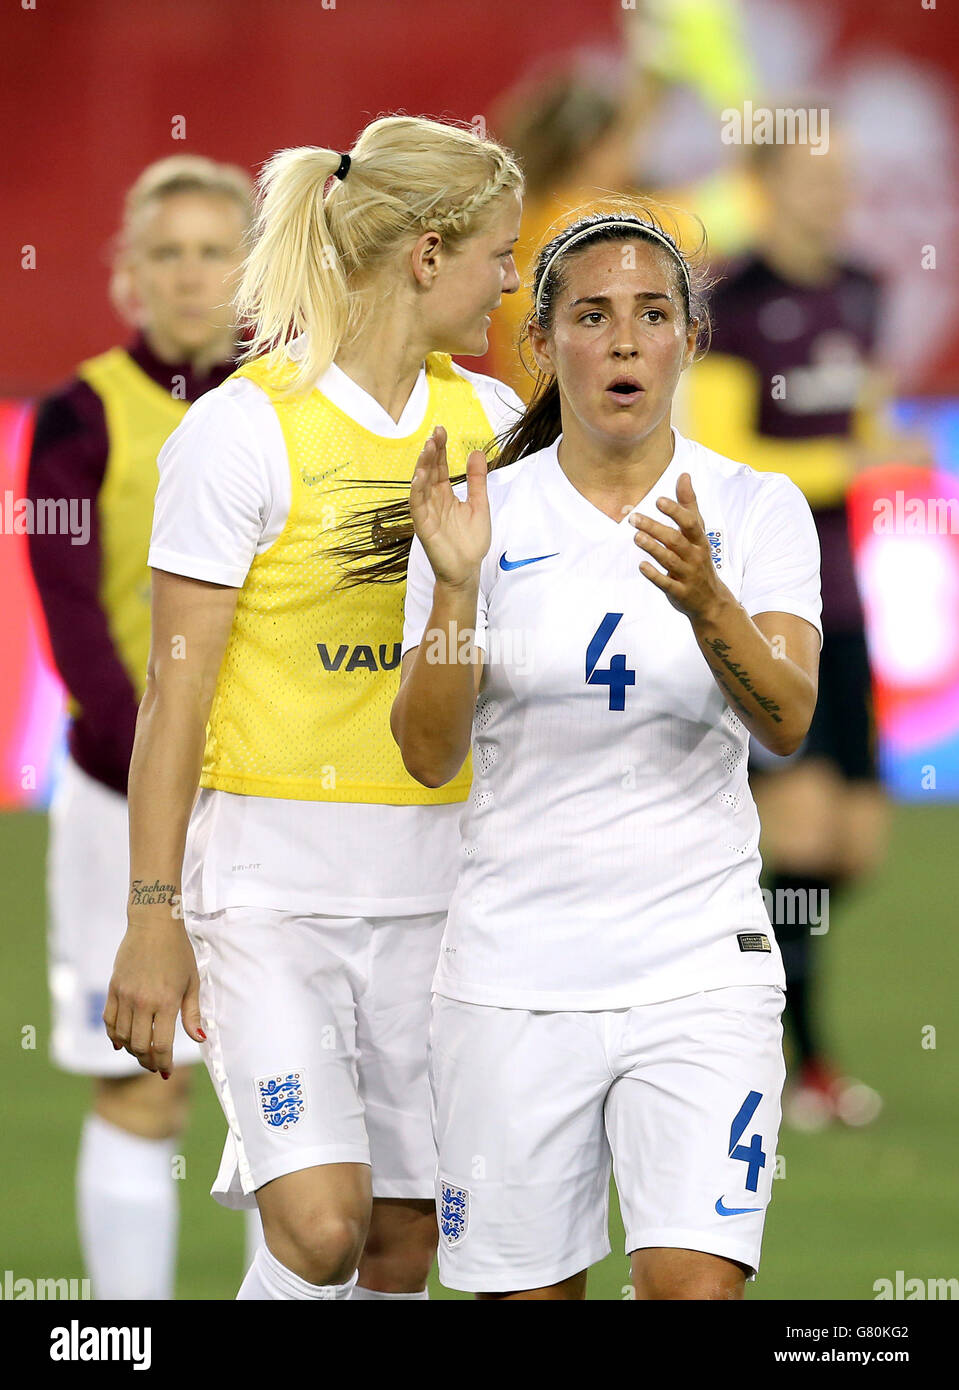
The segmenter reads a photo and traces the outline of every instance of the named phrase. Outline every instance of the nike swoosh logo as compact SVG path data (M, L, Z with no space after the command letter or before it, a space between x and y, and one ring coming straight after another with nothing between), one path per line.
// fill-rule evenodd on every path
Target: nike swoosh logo
M500 568L505 571L509 571L544 560L548 558L554 558L559 552L513 561L508 561L506 557L506 551L500 557L499 564Z
M728 1208L724 1206L722 1197L716 1200L715 1209L718 1215L727 1216L742 1214L759 1211L762 1208Z

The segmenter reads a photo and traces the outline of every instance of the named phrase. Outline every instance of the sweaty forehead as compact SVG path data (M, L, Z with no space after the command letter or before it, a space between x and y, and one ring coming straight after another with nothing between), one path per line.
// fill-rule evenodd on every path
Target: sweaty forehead
M518 239L522 209L522 200L517 190L508 190L498 196L488 209L486 217L482 220L477 229L477 235L491 241Z
M615 290L633 293L645 292L671 294L674 288L673 258L667 249L639 238L625 240L604 241L569 254L562 262L561 273L564 283L564 297L577 298L610 293Z

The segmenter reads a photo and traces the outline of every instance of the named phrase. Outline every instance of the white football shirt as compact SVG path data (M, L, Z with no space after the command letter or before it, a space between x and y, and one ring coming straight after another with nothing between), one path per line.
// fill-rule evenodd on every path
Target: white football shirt
M257 906L301 912L353 916L412 915L446 909L459 860L457 826L463 805L405 806L307 801L240 795L206 787L200 790L189 824L183 870L183 906L192 913L208 913L235 906ZM266 394L249 379L236 377L194 402L158 457L159 476L149 566L212 583L241 588L254 557L269 547L283 530L290 507L290 465L279 419ZM364 428L387 439L413 434L425 420L430 390L422 368L399 422L334 364L316 384L325 396ZM523 403L507 385L452 364L474 388L496 434L513 423Z
M477 639L487 656L473 727L474 783L463 818L460 869L433 989L466 1002L527 1009L580 1010L623 1008L714 988L755 983L784 985L782 967L759 889L758 819L747 781L748 731L727 704L696 643L690 623L638 569L644 558L627 515L617 524L576 491L558 463L558 443L489 475L493 541L481 570ZM721 578L750 615L775 610L798 615L820 630L819 541L807 502L784 475L754 472L674 433L674 458L636 510L672 525L655 506L657 496L674 497L679 473L689 471ZM432 605L433 577L424 549L415 541L408 574L404 651L420 644ZM754 950L756 935L768 937L771 950Z

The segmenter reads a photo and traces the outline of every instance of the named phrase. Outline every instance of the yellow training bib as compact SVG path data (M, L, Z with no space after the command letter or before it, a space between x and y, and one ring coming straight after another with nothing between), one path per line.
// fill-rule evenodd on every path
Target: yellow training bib
M175 399L141 370L125 350L118 347L81 364L77 374L91 386L103 403L109 446L107 467L97 500L101 558L100 599L115 647L140 700L144 690L150 643L150 573L147 562L158 479L156 459L164 443L184 417L190 402Z
M463 801L472 779L468 760L454 781L439 789L427 789L408 776L389 728L389 712L399 684L404 594L403 584L371 584L338 589L344 568L330 550L344 539L337 529L352 513L401 498L396 482L408 485L421 447L437 423L447 427L450 473L464 472L469 451L489 445L494 431L474 388L454 370L448 356L433 353L425 359L429 398L426 416L414 435L394 440L376 435L354 421L317 390L289 400L279 394L283 368L272 353L240 368L236 375L251 379L267 393L278 415L289 456L292 505L283 532L269 548L255 558L242 587L210 715L201 785L243 794L294 799L405 805Z

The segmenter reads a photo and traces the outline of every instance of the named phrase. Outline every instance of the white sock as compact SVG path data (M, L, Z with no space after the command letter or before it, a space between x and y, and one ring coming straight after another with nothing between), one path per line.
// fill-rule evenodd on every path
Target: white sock
M346 1284L321 1286L313 1285L284 1266L274 1257L265 1244L261 1244L237 1294L237 1300L243 1301L258 1300L345 1300L352 1296L356 1280L356 1272Z
M429 1300L429 1289L417 1292L396 1293L379 1291L366 1288L357 1284L353 1291L352 1297L353 1301L374 1300Z
M150 1140L130 1133L91 1113L83 1124L77 1167L77 1201L81 1246L94 1297L99 1300L172 1300L178 1221L178 1199L170 1163L176 1146L174 1139Z
M244 1269L248 1270L251 1266L257 1250L264 1240L262 1222L258 1207L244 1210L245 1238Z

